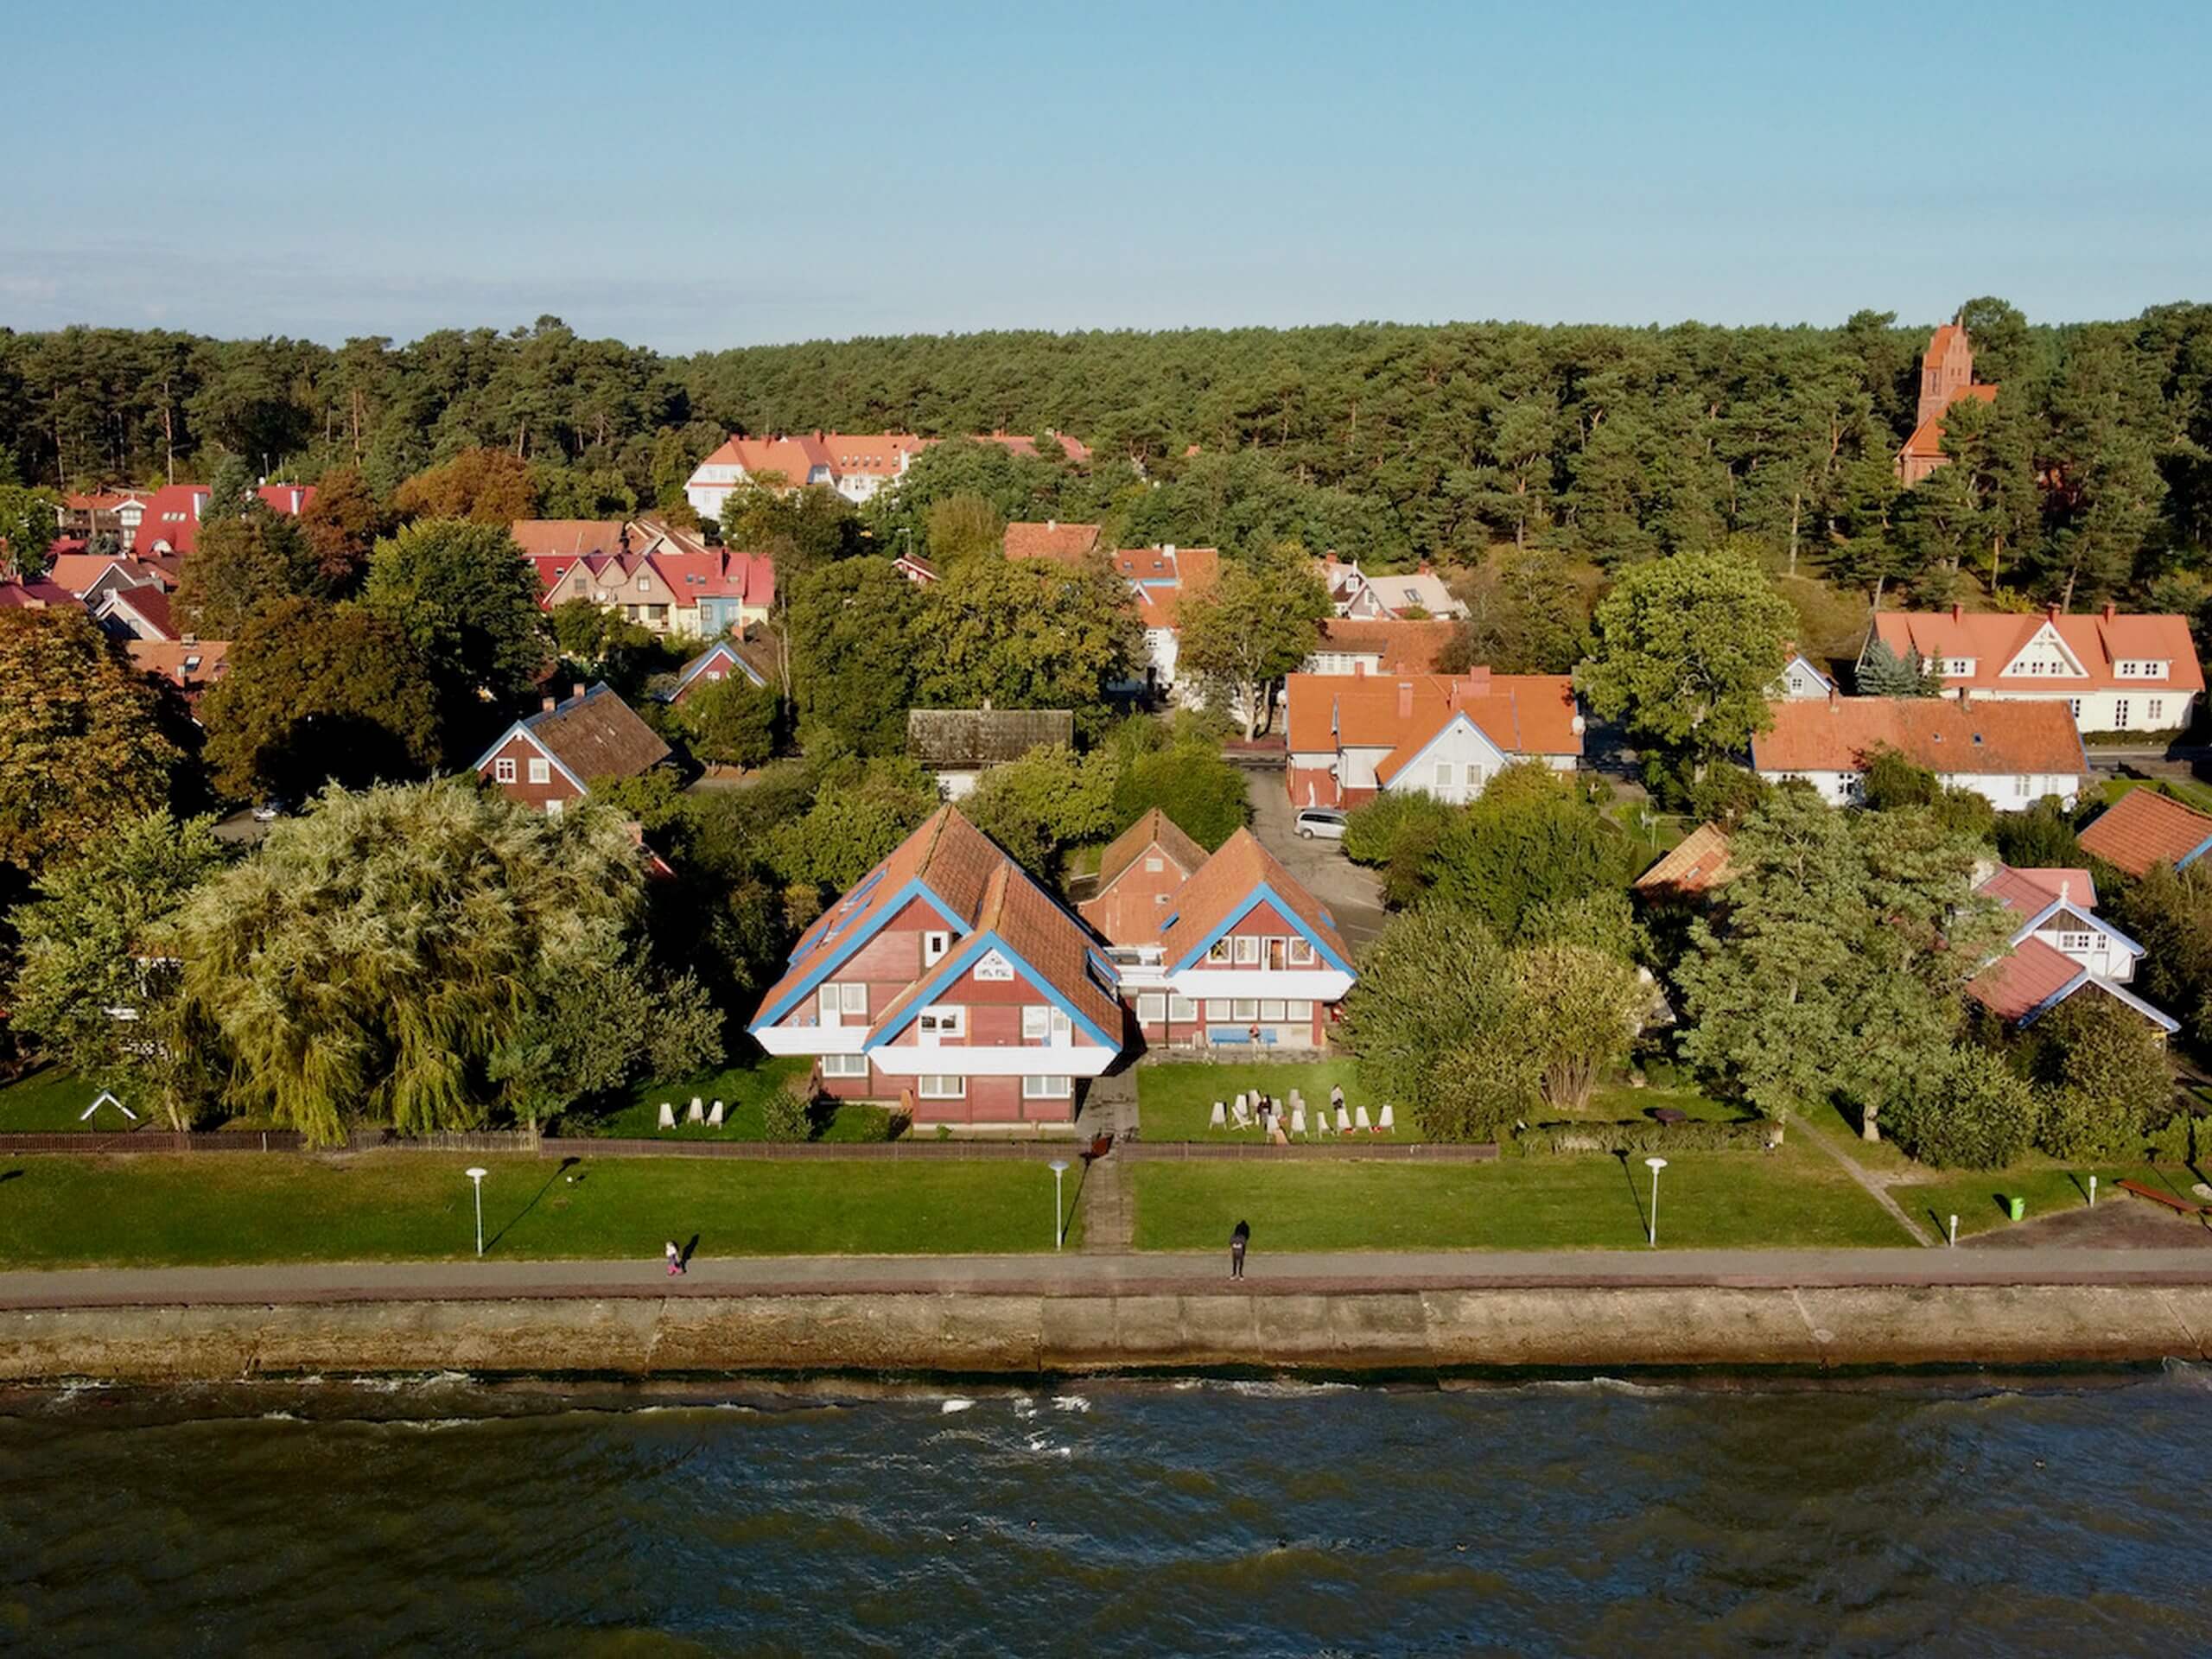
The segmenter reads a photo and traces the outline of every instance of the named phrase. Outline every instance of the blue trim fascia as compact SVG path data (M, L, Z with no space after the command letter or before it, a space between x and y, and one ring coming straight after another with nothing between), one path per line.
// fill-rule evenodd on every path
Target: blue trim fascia
M950 931L957 932L968 926L918 878L911 880L887 899L869 923L827 951L821 961L805 973L793 988L772 1005L765 1005L746 1028L756 1032L778 1022L867 941L873 938L890 919L914 899L925 899L945 919ZM819 948L827 940L817 942Z
M470 770L479 774L515 736L519 735L528 740L533 748L582 794L588 795L588 786L548 747L537 739L527 721L518 721L492 745Z
M2181 1022L2126 990L2122 985L2084 969L2020 1018L2018 1024L2024 1028L2087 985L2107 992L2171 1035L2179 1032Z
M2177 861L2175 867L2177 871L2186 868L2203 855L2209 849L2212 849L2212 836L2209 838Z
M995 931L988 930L971 935L947 961L931 972L942 984L950 984L969 970L977 960L992 949L1005 956L1025 979L1108 1049L1117 1052L1122 1046L1118 1036L1110 1035L1076 1006L1049 979L1039 973ZM863 1052L887 1046L933 1001L918 999L892 1023L863 1044ZM1113 976L1118 988L1118 975Z
M2054 899L2022 926L2011 942L2015 948L2058 912L2063 911L2082 921L2092 931L2105 933L2139 957L2147 954L2145 947L2091 912L2084 909L2069 899Z
M1171 975L1186 970L1264 899L1272 904L1300 936L1306 938L1319 955L1340 971L1357 977L1355 969L1306 925L1295 908L1287 903L1268 882L1262 881L1255 886L1243 904L1228 915L1217 927L1203 938L1186 955L1165 970Z

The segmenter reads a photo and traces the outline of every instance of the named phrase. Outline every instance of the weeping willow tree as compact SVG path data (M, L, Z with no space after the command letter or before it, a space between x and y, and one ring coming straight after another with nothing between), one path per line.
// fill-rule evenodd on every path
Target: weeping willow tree
M495 1060L524 1036L556 991L632 958L643 906L642 870L633 842L613 813L588 808L556 821L531 814L455 779L325 795L307 816L279 824L255 855L202 887L181 916L186 996L219 1033L232 1058L231 1102L327 1144L344 1138L350 1122L382 1121L414 1133L476 1128L487 1119Z

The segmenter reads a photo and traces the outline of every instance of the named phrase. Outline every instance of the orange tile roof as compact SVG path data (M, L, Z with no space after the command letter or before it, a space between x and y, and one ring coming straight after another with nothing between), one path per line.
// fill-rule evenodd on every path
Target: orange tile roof
M1698 827L1678 845L1663 855L1632 885L1638 890L1649 892L1669 890L1689 893L1702 893L1731 879L1734 873L1730 864L1731 844L1727 835L1717 824L1707 823Z
M2063 702L1976 700L1966 705L1949 698L1827 698L1771 702L1772 728L1753 738L1753 768L1761 772L1839 772L1859 771L1874 751L1886 747L1939 775L1983 774L2087 775L2089 765L2069 712Z
M1435 673L1437 662L1458 630L1455 623L1447 620L1357 619L1332 616L1321 621L1319 652L1379 656L1379 673L1402 675Z
M1207 861L1207 852L1159 808L1151 809L1118 836L1104 849L1093 893L1077 908L1084 919L1110 943L1127 945L1157 942L1160 921L1172 912L1154 899L1171 893ZM1166 866L1150 882L1135 884L1128 892L1117 891L1117 883L1145 856L1156 854Z
M1119 550L1110 558L1116 571L1134 586L1140 618L1147 628L1174 628L1180 600L1210 588L1217 575L1219 557L1217 549L1159 546L1151 548Z
M1955 347L1968 344L1966 331L1961 324L1954 321L1941 325L1932 333L1929 343L1923 353L1923 368L1939 367Z
M1945 687L2075 695L2086 690L2202 691L2205 680L2185 616L2120 613L2110 607L2098 613L1970 613L1957 607L1945 612L1878 612L1873 633L1901 658L1915 651L1923 658L1943 658ZM2084 671L2085 678L2007 676L2003 673L2047 625ZM2121 660L2164 662L2171 665L2165 677L2120 677L2116 667ZM1955 664L1970 660L1974 669L1970 676L1955 672Z
M1095 893L1102 896L1142 855L1155 848L1187 875L1196 871L1208 858L1205 850L1160 809L1154 806L1109 843L1102 855Z
M1919 423L1904 444L1904 453L1916 458L1945 459L1942 441L1943 420L1949 408L1948 404L1944 410ZM1985 403L1993 402L1999 389L1994 385L1979 384L1962 387L1952 403L1969 397Z
M1076 563L1096 550L1102 528L1096 524L1047 523L1015 522L1007 525L1003 538L1004 556L1008 558L1047 558L1066 563Z
M2061 899L2083 911L2094 911L2098 901L2092 876L2088 870L2057 868L2016 868L2000 865L1993 875L1979 887L1980 893L1996 899L2017 914L2031 918Z
M1286 677L1287 747L1293 753L1336 753L1344 747L1386 747L1401 766L1462 713L1502 752L1510 754L1581 754L1584 745L1570 677L1491 674L1484 669L1458 676L1350 677L1294 674Z
M619 552L624 545L625 521L615 520L562 519L519 519L510 524L511 535L527 557Z
M1241 828L1185 882L1168 906L1173 919L1162 936L1165 958L1171 966L1190 954L1243 908L1257 887L1263 884L1341 961L1350 962L1350 953L1329 912L1259 841L1249 828Z
M179 640L150 640L134 639L123 641L123 647L131 664L143 672L161 677L191 694L223 676L226 669L228 641L200 641L188 645Z
M2082 849L2131 875L2140 876L2161 861L2178 868L2194 861L2212 842L2212 817L2155 790L2142 786L2128 791L2081 832L2078 841Z

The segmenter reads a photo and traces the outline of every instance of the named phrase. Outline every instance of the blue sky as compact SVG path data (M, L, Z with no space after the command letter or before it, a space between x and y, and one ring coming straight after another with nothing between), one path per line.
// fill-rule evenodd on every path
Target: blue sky
M5 29L21 88L64 88L13 124L0 173L0 323L29 329L75 321L340 339L562 316L574 327L673 350L883 332L1440 320L1836 321L1863 305L1928 322L1970 294L2001 293L2040 321L2131 315L2150 302L2212 296L2212 7L1768 5L1045 3L586 4L166 5L74 1L10 10Z

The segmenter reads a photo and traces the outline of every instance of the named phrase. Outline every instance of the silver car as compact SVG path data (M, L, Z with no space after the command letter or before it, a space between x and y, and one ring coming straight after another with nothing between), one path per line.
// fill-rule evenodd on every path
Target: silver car
M1296 815L1295 831L1300 838L1312 839L1316 837L1342 839L1345 834L1346 814L1342 810L1316 807L1300 810Z

